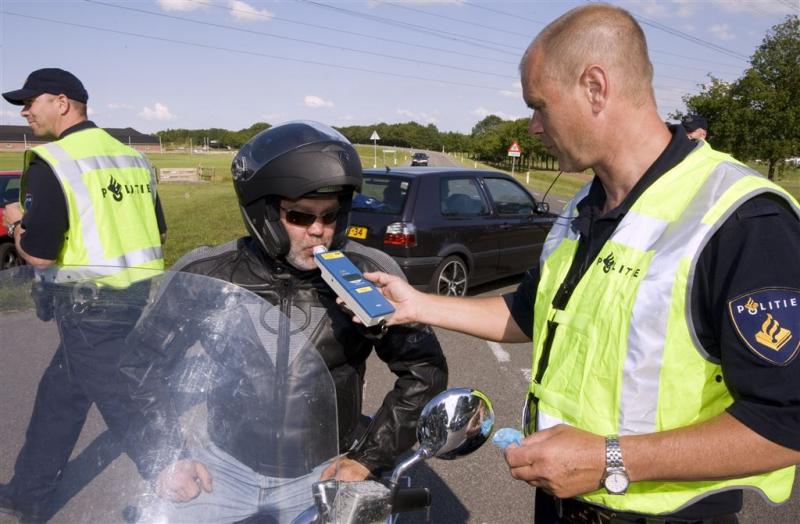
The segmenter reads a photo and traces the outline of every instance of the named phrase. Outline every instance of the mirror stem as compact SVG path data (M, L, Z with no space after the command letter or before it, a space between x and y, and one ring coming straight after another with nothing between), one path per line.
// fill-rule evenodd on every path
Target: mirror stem
M419 462L429 458L433 455L429 451L423 448L419 448L414 454L407 459L401 462L395 467L390 480L390 487L392 490L392 496L397 489L400 477L414 465Z

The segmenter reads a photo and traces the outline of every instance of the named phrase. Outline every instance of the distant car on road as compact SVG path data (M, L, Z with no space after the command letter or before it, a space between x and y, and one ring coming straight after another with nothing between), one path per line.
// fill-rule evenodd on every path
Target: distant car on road
M19 195L21 172L17 171L0 171L0 270L8 269L14 267L24 264L24 262L17 252L13 241L8 235L8 231L3 222L4 209L6 204L19 201Z
M523 272L536 263L545 239L555 219L547 204L536 201L523 185L505 173L462 168L405 167L385 170L365 169L362 191L354 196L348 237L385 252L396 260L413 286L443 295L463 296L471 286Z
M428 166L429 161L429 157L426 153L420 152L416 152L412 157L411 166Z

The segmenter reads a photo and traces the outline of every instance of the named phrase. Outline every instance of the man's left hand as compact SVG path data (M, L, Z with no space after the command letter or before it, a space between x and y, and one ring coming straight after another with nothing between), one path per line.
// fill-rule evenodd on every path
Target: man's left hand
M19 203L9 203L4 206L3 220L6 226L7 226L22 219L23 214Z
M321 476L321 480L326 480L332 478L338 480L351 482L364 480L370 476L370 470L357 461L347 458L342 458L334 462L325 469Z
M533 486L541 488L559 498L568 498L599 489L605 469L605 440L603 436L597 435L562 424L536 433L524 439L521 446L511 445L506 448L504 455L512 477L525 481Z

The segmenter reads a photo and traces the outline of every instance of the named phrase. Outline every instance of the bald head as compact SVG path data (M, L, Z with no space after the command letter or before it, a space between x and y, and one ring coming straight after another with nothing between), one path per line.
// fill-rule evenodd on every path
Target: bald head
M535 48L540 50L544 59L543 70L538 72L564 85L572 83L582 75L587 66L598 65L609 73L614 80L619 93L633 105L638 107L648 102L655 104L652 86L653 69L648 56L646 41L641 27L627 11L613 6L602 4L593 4L571 10L546 26L529 47L522 60L522 69Z

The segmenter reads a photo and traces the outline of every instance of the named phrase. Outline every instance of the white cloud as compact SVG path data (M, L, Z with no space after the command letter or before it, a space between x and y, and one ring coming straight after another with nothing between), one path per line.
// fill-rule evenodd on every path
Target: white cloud
M158 0L158 4L164 11L192 11L204 7L203 3L198 3L191 0Z
M518 80L511 84L511 90L502 90L498 93L506 97L518 99L522 99L522 89L521 82Z
M144 107L138 115L146 120L164 121L176 119L176 116L172 114L167 106L160 103L161 102L156 102L154 108Z
M718 39L723 40L733 40L734 36L728 24L713 24L709 29Z
M229 0L228 5L231 10L230 13L233 18L240 21L267 21L272 19L274 15L269 11L265 9L258 9L241 0Z
M528 118L529 115L513 115L506 113L502 111L494 110L490 110L483 107L478 107L470 112L482 119L490 115L494 115L499 117L505 120L514 120L522 118Z
M92 116L96 114L96 113L92 107L91 106L87 106L87 116Z
M417 113L404 109L397 109L396 112L399 115L403 117L408 118L418 123L425 124L434 124L438 123L438 119L435 117L426 113Z
M304 106L311 108L334 107L334 103L332 101L328 101L320 97L312 95L306 95L304 98Z

